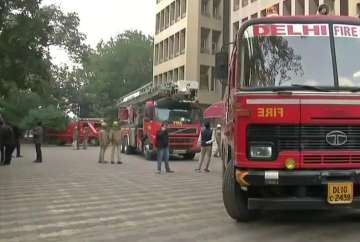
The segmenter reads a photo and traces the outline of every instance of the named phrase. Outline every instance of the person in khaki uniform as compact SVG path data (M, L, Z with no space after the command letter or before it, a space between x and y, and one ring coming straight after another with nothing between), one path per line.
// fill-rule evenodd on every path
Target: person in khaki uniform
M107 129L107 125L104 121L101 125L101 129L99 132L99 144L100 148L99 159L99 163L106 163L105 160L105 158L106 150L109 144L109 135Z
M120 156L121 150L121 130L120 130L118 122L114 121L113 124L112 128L110 131L110 135L109 135L112 148L111 151L111 164L115 164L114 159L115 153L116 151L117 160L117 164L122 164Z

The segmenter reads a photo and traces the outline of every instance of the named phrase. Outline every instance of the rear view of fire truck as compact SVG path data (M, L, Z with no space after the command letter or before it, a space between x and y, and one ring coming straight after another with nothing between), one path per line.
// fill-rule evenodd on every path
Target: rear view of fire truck
M201 110L195 101L198 89L198 82L194 81L178 81L176 82L170 82L157 86L150 83L121 98L118 103L119 109L118 117L122 126L121 130L122 134L122 152L129 154L134 153L143 153L147 160L151 160L155 158L156 144L156 135L162 123L167 122L170 142L170 150L171 154L180 155L187 159L192 159L199 150L197 142L200 132L202 114Z

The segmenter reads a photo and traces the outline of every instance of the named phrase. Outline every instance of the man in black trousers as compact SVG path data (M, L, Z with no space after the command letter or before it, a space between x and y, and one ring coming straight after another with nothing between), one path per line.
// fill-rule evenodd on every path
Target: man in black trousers
M43 129L42 124L41 122L38 122L36 127L33 130L34 140L36 152L36 160L33 162L37 163L41 163L43 162L42 157L41 145L43 142L43 137L44 133Z
M21 136L21 132L20 128L16 125L14 125L12 126L13 130L15 139L16 157L18 158L22 157L21 155L20 142Z
M0 121L0 142L4 147L4 160L2 164L2 165L7 166L11 164L12 154L15 148L15 140L13 130L10 126L6 124L1 120Z

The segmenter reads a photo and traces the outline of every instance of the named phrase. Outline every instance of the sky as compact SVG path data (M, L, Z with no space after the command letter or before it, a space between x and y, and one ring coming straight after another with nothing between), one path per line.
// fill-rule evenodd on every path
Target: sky
M101 40L107 40L126 30L140 30L146 34L153 35L155 31L155 10L156 0L72 0L43 0L41 4L45 5L54 4L59 6L65 12L77 12L80 18L80 31L87 35L87 39L86 43L91 45L94 49ZM52 55L56 64L64 63L68 61L64 52L56 48L52 50Z

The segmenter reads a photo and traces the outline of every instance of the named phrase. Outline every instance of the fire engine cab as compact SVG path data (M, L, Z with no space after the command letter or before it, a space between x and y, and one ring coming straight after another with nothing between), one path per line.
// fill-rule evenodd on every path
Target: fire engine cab
M360 52L360 22L357 18L328 16L308 16L306 17L270 17L251 20L243 24L238 34L230 60L225 104L226 112L223 143L222 141L224 170L223 183L223 201L228 214L237 221L249 221L258 211L265 210L311 209L360 208L360 63L358 59Z
M129 154L137 152L143 153L146 159L151 160L155 158L156 146L156 135L159 130L162 123L167 123L168 127L170 147L170 153L183 156L186 159L193 159L196 153L200 152L200 148L198 145L198 138L200 134L202 115L201 109L195 101L198 89L198 82L194 81L186 81L182 81L163 83L162 85L156 86L151 82L121 98L118 103L119 109L118 117L121 125L122 141L122 152Z

